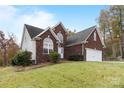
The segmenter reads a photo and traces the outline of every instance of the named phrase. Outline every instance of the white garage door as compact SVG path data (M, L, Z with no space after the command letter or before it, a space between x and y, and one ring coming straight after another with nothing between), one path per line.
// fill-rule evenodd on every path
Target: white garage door
M86 61L102 61L102 51L93 49L86 48Z

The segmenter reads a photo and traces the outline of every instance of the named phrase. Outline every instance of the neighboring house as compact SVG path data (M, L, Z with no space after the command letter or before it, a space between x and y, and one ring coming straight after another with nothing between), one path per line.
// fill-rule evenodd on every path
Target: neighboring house
M36 61L35 62L35 64L44 62L49 61L49 59L48 54L52 51L57 51L60 55L62 59L67 59L72 55L78 55L76 54L82 55L84 56L84 60L89 61L102 61L102 52L104 47L104 43L101 36L100 32L97 30L96 26L94 26L79 32L71 36L67 36L67 32L66 29L61 22L51 28L49 27L45 29L43 29L29 25L25 24L24 27L22 39L21 46L22 50L32 51L32 60Z

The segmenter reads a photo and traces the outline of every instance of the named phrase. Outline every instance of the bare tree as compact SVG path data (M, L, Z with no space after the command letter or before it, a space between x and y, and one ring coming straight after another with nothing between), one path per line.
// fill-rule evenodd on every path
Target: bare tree
M5 33L4 35L3 31L0 31L0 48L2 52L3 56L3 64L5 67L8 63L8 62L7 58L8 60L7 55L7 49L9 45L10 42L13 41L13 36L9 36L9 39L5 38Z
M111 41L112 57L116 57L116 54L114 40L112 32L113 34L113 30L111 28L111 18L110 14L108 10L101 10L101 12L99 18L99 22L100 30L101 30L103 34L103 37L105 44L106 44L108 37L106 37L108 33L109 35L109 37Z

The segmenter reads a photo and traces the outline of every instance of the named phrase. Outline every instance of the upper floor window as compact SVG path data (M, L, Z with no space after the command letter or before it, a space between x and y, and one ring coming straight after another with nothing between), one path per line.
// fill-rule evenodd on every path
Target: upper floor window
M47 54L49 54L52 50L53 52L53 42L51 38L48 37L44 39L43 42L43 52Z
M94 40L95 42L97 37L96 36L96 32L94 32Z
M61 42L62 44L63 42L63 36L60 32L58 33L57 34L57 35L59 39Z

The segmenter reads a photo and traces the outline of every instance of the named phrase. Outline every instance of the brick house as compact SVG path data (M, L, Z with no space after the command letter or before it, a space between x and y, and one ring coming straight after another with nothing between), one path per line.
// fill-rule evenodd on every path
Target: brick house
M24 27L21 44L22 51L23 50L31 51L32 53L32 60L34 60L36 65L38 63L46 62L49 60L48 55L51 51L57 51L62 59L68 59L69 56L74 55L78 55L76 54L82 55L84 56L84 60L87 61L102 61L102 52L104 47L104 43L102 39L101 34L97 29L96 26L91 27L82 31L75 33L74 35L68 36L67 33L66 29L61 22L52 27L53 28L49 27L45 29L43 29L29 25L25 24Z

